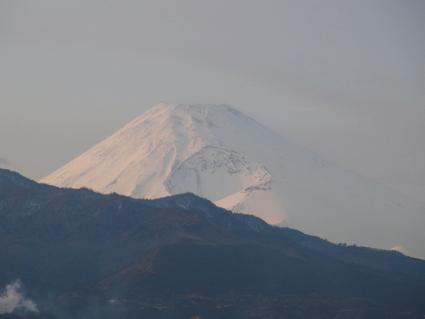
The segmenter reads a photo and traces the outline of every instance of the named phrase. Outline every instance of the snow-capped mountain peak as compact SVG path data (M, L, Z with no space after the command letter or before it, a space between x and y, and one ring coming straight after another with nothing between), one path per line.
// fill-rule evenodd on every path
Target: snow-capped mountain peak
M262 127L252 119L228 105L190 105L161 103L155 106L139 117L132 121L116 133L41 181L41 182L68 187L87 187L104 193L115 192L134 197L155 198L189 191L217 202L229 209L236 209L252 192L270 190L272 177L265 165L256 161L227 143L226 134L240 135L243 140L244 131L251 129L253 124ZM261 216L273 224L284 219L284 210Z
M231 210L254 214L273 224L284 221L288 225L335 240L388 248L400 244L411 248L411 243L406 243L403 235L407 232L418 234L415 242L411 235L412 243L425 242L425 236L421 231L425 225L420 209L402 196L379 185L324 160L314 153L286 139L239 111L226 105L172 104L161 103L155 106L100 143L45 178L41 182L59 186L76 188L85 187L104 193L116 192L125 195L143 198L156 198L179 193L191 192L214 201L218 205ZM411 228L412 222L403 222L402 211L407 209L412 212L409 216L418 216L418 230ZM388 225L395 225L391 232L381 232L383 217Z

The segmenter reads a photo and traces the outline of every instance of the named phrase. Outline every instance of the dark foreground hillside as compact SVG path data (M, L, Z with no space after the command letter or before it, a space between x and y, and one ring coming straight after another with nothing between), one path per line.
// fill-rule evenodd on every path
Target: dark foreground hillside
M425 318L425 262L394 252L358 247L336 245L291 229L272 227L255 217L227 212L190 193L157 200L137 200L116 195L101 195L88 190L61 189L35 183L13 172L0 169L0 288L18 281L22 284L18 295L26 299L12 307L6 291L0 294L0 318L215 318Z

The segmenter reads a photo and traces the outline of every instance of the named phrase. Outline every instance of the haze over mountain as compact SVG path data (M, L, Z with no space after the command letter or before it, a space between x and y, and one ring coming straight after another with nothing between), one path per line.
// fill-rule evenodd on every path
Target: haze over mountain
M282 223L335 241L352 242L383 248L406 247L411 254L425 257L424 208L405 196L325 160L313 152L290 141L228 105L187 105L162 103L152 108L111 136L45 178L41 182L62 187L80 188L85 187L104 193L117 193L138 198L156 198L188 192L207 198L223 208L254 214L273 224ZM404 218L407 211L410 218Z
M0 168L8 168L10 166L10 162L7 159L0 157Z
M423 318L425 311L425 261L408 257L400 253L369 248L334 244L289 228L274 227L253 216L232 213L192 194L182 194L155 200L144 200L129 198L115 194L103 195L87 190L62 189L36 183L10 171L0 169L0 318L8 319L41 318L45 319L96 318L204 319L311 318L369 319L376 318L407 319ZM25 286L25 294L20 290Z

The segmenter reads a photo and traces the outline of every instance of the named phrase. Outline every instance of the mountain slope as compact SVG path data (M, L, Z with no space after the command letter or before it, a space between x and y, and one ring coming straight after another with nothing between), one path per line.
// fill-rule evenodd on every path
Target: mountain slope
M397 252L334 244L291 229L274 227L253 216L230 213L193 194L183 194L156 200L139 200L116 195L101 195L88 190L61 189L32 182L13 172L0 169L0 288L19 278L26 287L27 295L37 306L39 313L11 313L6 318L196 318L361 318L421 318L425 313L425 262L405 256Z
M114 192L138 198L156 198L186 192L191 192L214 201L218 205L227 209L254 214L273 224L281 223L337 241L353 242L385 248L401 245L408 248L409 252L418 256L425 256L425 248L420 243L425 242L425 223L424 208L395 192L323 160L314 153L291 142L238 111L226 105L181 105L159 104L140 116L113 135L42 180L43 183L72 188L86 187L104 193Z

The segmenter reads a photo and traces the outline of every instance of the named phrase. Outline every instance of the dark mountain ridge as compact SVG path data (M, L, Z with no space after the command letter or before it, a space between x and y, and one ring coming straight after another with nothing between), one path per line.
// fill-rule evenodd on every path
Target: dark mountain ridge
M38 305L40 313L17 312L2 315L6 318L141 318L401 318L423 318L425 311L425 262L396 252L362 247L339 245L287 228L274 227L253 216L232 213L192 194L183 194L155 200L139 200L114 194L102 195L86 189L63 189L36 183L8 170L0 170L0 288L19 278L26 288L28 296Z

